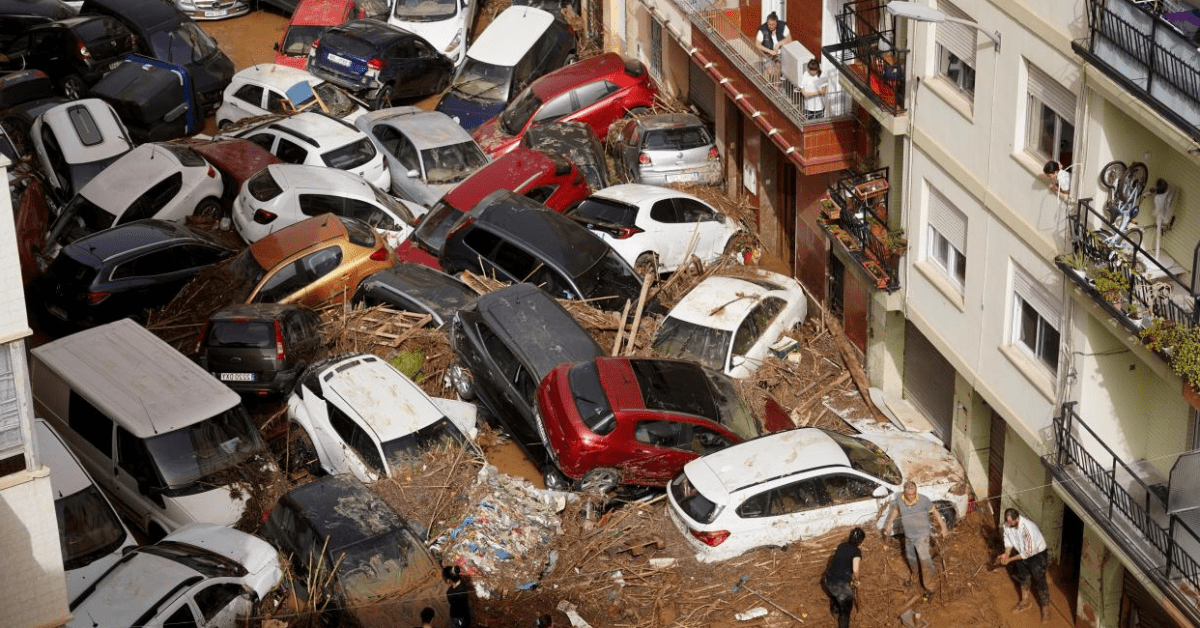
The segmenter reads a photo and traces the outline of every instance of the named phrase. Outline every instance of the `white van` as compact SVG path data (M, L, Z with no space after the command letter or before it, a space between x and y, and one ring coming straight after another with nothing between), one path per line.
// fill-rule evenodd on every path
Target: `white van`
M194 521L231 526L243 514L246 498L245 491L232 492L229 484L241 478L244 462L252 471L275 467L266 455L265 444L238 395L203 369L131 319L124 319L73 334L31 350L31 382L36 413L56 428L93 478L114 496L118 508L154 539Z
M134 540L108 499L93 481L51 426L42 419L35 419L34 436L39 457L49 469L65 573L68 602L72 602L123 556L123 548L135 546Z

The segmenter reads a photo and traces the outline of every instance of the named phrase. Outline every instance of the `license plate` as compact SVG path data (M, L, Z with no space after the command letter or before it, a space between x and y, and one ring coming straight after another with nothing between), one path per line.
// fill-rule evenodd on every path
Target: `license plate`
M247 382L255 381L256 377L256 373L220 373L218 378L222 381Z
M338 65L345 67L350 67L352 64L351 60L345 58L335 54L328 54L326 58L331 62Z
M206 10L203 12L205 17L217 17L222 16L227 12L220 10Z
M109 70L113 70L115 69L122 64L122 61L117 61L110 64L109 65Z
M667 182L687 182L696 181L700 178L698 173L683 173L685 174L671 175L667 175Z

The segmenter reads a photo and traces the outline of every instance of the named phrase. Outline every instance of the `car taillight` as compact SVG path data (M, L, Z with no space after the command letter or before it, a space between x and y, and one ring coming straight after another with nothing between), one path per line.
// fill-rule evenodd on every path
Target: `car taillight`
M206 173L209 178L215 178L216 174L216 172L214 168L210 165L209 167L208 165L207 173Z
M642 165L647 165L651 163L651 161L648 155L644 153L639 153L639 163Z
M195 350L198 354L203 346L204 340L206 337L211 325L211 321L205 321L201 329L197 338Z
M255 211L253 218L254 222L265 225L270 223L276 219L277 215L271 212L261 209Z
M375 71L379 71L383 69L386 65L386 61L378 58L373 58L367 62L367 66L369 70Z
M281 323L277 320L274 321L275 339L277 354L276 359L281 361L285 359L284 338L283 337Z
M85 45L81 42L79 42L78 45L77 53L80 58L84 60L91 60L92 56L90 52Z
M625 239L643 231L641 228L633 227L621 227L613 230L613 235L615 239Z
M381 247L370 255L370 259L373 261L380 261L378 262L387 261L389 253L387 247Z
M720 531L707 532L695 530L690 530L691 534L698 540L706 545L713 547L719 546L730 536L730 532L722 530Z
M709 161L717 161L719 158L719 150L715 147L711 147L708 153L708 157Z
M107 292L89 292L87 295L88 305L95 305L100 303L108 297L111 294Z
M313 41L310 48L310 52L315 52L316 50L319 46L319 39Z

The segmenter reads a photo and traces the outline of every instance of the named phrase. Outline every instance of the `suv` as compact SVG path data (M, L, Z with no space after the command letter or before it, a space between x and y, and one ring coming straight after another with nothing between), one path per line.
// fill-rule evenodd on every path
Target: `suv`
M239 393L267 396L284 395L290 393L301 371L317 357L322 348L320 316L304 306L261 303L232 305L212 314L201 332L197 362L227 386Z
M516 283L529 282L542 287L555 297L584 300L601 309L620 311L627 300L637 303L643 283L630 265L607 244L571 219L546 209L534 201L505 190L500 190L486 197L450 229L438 261L448 273L469 270Z
M375 19L360 19L329 29L313 44L306 68L314 75L350 90L362 92L376 109L391 107L395 99L427 96L440 92L449 84L454 69L453 62L418 35Z
M295 7L288 24L280 40L274 47L276 54L275 63L303 70L307 62L307 58L312 46L328 28L342 24L350 19L369 17L383 17L387 12L387 4L382 0L371 0L360 5L354 0L301 0ZM282 0L264 0L264 4L274 4Z
M82 98L88 87L96 83L115 63L134 51L135 41L133 34L117 19L106 16L78 16L32 27L8 44L4 52L7 58L2 67L17 69L34 67L46 72L56 84L63 95L72 100Z
M348 171L358 175L385 191L390 188L391 179L383 155L378 151L367 136L348 122L318 112L303 112L289 117L238 132L234 135L254 142L286 163L325 166Z

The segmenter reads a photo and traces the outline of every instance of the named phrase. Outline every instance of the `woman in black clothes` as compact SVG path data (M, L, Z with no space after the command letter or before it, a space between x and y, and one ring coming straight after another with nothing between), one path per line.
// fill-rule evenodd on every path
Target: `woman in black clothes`
M447 598L449 606L450 628L471 628L471 615L469 601L469 588L462 576L461 568L457 566L444 566L442 572L444 581L449 585L447 591Z

